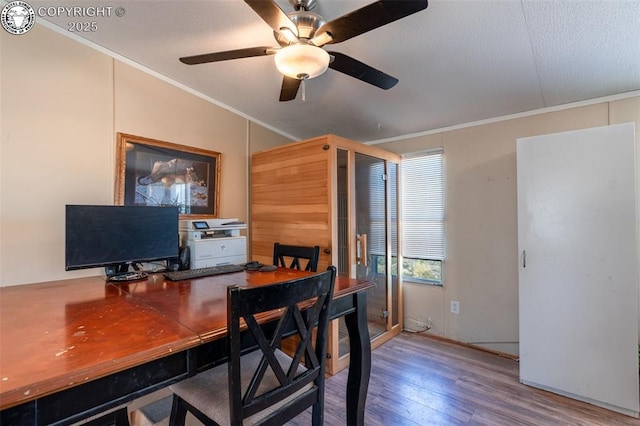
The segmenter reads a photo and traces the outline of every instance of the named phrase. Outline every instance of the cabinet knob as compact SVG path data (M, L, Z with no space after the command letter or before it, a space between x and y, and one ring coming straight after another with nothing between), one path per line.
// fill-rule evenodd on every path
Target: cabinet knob
M322 251L326 254L331 254L331 250L330 248L326 248Z

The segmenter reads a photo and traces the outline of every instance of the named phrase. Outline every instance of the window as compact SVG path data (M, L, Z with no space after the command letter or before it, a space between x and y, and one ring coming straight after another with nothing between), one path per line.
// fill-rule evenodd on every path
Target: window
M418 282L442 285L442 262L444 258L444 189L443 166L443 150L438 150L409 155L403 158L401 175L403 196L402 201L403 239L403 278L407 281Z
M369 253L376 258L381 258L382 268L383 275L386 267L384 262L386 250L386 218L385 161L366 156L357 156L362 167L367 166L368 174L367 186L368 192L368 218L370 227L368 237Z

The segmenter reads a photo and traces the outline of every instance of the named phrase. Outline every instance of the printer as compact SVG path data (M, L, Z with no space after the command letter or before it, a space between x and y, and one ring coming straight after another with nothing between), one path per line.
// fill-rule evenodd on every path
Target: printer
M204 219L180 220L179 227L181 245L189 248L190 258L190 269L194 269L229 264L242 264L247 262L247 247L246 236L241 235L241 230L247 230L247 225L236 218L224 219Z

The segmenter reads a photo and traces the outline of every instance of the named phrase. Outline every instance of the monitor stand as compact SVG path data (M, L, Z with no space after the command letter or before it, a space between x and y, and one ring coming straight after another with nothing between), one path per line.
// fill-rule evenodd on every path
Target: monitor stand
M116 282L126 282L142 280L147 279L148 275L146 272L142 271L136 263L132 263L133 271L129 271L129 263L122 263L117 265L113 265L105 267L105 272L107 276L107 281Z

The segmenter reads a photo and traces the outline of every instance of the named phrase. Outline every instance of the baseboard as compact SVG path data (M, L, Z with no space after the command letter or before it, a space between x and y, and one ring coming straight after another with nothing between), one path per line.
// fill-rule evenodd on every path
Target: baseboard
M483 347L476 345L471 344L432 334L425 333L421 333L420 335L431 339L442 341L452 344L458 345L489 353L518 362L519 360L519 356Z

